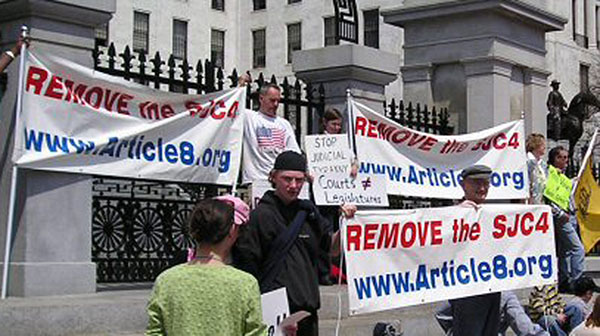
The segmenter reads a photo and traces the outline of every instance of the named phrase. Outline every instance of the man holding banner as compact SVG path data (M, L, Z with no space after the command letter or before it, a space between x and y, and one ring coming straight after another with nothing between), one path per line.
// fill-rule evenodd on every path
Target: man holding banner
M259 89L259 112L248 111L244 127L243 180L244 184L251 183L257 180L266 180L268 177L277 156L282 152L286 150L291 150L299 153L300 149L296 141L293 128L289 122L285 119L277 116L277 111L281 97L281 89L275 84L267 84Z
M324 219L319 213L315 205L310 201L297 199L306 179L307 163L302 155L293 151L287 151L280 154L277 158L269 178L275 190L267 191L251 214L248 229L241 233L234 251L234 259L237 267L254 275L259 281L261 292L265 293L282 287L286 288L291 313L306 311L312 315L299 322L297 335L302 336L318 335L318 322L317 311L320 307L319 283L316 265L319 248L335 251L339 250L339 232L331 235L324 231ZM352 217L356 208L348 209L346 216Z
M480 335L497 335L499 327L500 313L500 305L501 293L492 293L456 299L450 301L452 307L453 315L454 335L459 336L463 335L467 336ZM479 204L484 203L489 189L490 179L492 171L489 167L481 165L476 165L464 169L461 173L462 180L460 183L463 189L465 202L461 203L466 206L474 206L476 209Z

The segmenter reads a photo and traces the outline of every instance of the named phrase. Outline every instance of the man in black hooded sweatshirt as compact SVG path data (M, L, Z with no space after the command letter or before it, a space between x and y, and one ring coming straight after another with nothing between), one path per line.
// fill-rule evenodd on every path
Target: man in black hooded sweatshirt
M241 233L233 250L234 263L237 267L254 275L259 282L262 294L282 287L286 288L291 313L303 310L312 314L298 323L297 336L318 336L318 322L317 311L320 306L320 300L317 264L319 248L329 251L339 252L339 231L331 235L324 231L325 221L311 201L297 199L306 179L306 160L302 155L292 151L286 151L279 155L269 176L269 180L275 190L266 192L250 215L249 223ZM352 217L357 207L352 206L343 208L347 217Z

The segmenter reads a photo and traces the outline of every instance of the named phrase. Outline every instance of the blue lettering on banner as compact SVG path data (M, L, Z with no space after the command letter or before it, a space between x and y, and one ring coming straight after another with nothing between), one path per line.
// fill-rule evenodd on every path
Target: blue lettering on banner
M455 171L451 169L446 171L439 171L434 167L430 167L421 169L411 165L404 167L368 162L361 162L359 172L363 174L370 174L385 175L391 181L422 186L442 187L446 188L455 187L459 187L461 179L460 175L460 171ZM492 187L511 187L517 190L522 190L525 186L525 180L523 171L505 171L503 172L494 172L491 174L490 183Z
M539 275L544 279L550 279L554 274L552 255L545 255L522 257L516 257L510 264L505 255L497 255L492 258L491 263L487 261L479 261L471 257L468 262L454 265L454 260L443 262L442 267L431 267L431 265L423 264L418 265L415 278L411 271L364 276L353 279L354 289L359 300L405 293L436 289L438 284L448 287L464 286L481 281L487 282L493 279L504 281L510 281L514 278Z
M231 151L225 149L205 148L201 156L197 157L194 145L188 141L182 141L178 144L165 142L162 137L155 140L145 140L143 135L127 139L120 139L116 137L109 137L107 143L103 145L96 145L96 142L55 135L48 133L31 129L25 129L24 134L25 149L29 151L54 153L61 152L66 154L71 153L129 159L151 162L166 162L170 164L181 164L189 166L215 167L219 173L225 173L229 171L231 163Z

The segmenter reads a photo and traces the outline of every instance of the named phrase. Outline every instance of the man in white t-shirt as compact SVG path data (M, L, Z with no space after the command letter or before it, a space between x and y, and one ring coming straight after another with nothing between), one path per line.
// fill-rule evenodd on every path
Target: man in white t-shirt
M290 123L284 118L277 116L277 110L281 97L281 89L275 84L267 84L259 89L259 111L249 111L245 122L244 135L243 158L243 183L246 184L258 180L266 180L273 167L276 158L282 151L291 150L300 153L300 149L296 141L294 131Z

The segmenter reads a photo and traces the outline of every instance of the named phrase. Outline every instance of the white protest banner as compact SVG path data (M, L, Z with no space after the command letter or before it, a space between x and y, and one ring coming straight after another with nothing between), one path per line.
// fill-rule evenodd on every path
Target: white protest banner
M46 54L29 52L26 66L22 115L16 129L18 133L12 160L19 166L35 169L126 177L232 185L236 180L239 169L243 128L245 93L243 88L220 92L209 95L187 95L160 91L97 72L69 61Z
M261 295L262 315L263 321L267 326L267 336L282 336L284 335L282 331L278 326L282 323L284 319L290 315L286 289L285 287L281 288Z
M381 175L374 175L360 174L354 178L349 175L353 156L349 148L347 135L339 134L335 135L311 135L305 137L305 145L308 162L308 168L314 179L312 186L316 205L340 205L346 203L369 206L388 206L385 177Z
M488 199L523 199L529 197L529 185L527 172L523 121L509 122L483 131L457 136L442 136L415 131L400 125L367 107L350 99L349 102L354 118L353 128L355 133L357 152L360 163L360 173L384 175L388 182L387 194L421 197L431 197L451 199L460 199L463 195L459 182L460 172L465 168L475 164L485 164L494 170L491 177Z
M366 313L450 299L554 283L557 275L557 263L554 242L554 228L549 206L543 205L498 204L494 205L483 205L479 210L460 206L411 210L371 211L360 211L343 226L344 249L347 262L349 305L351 315Z

